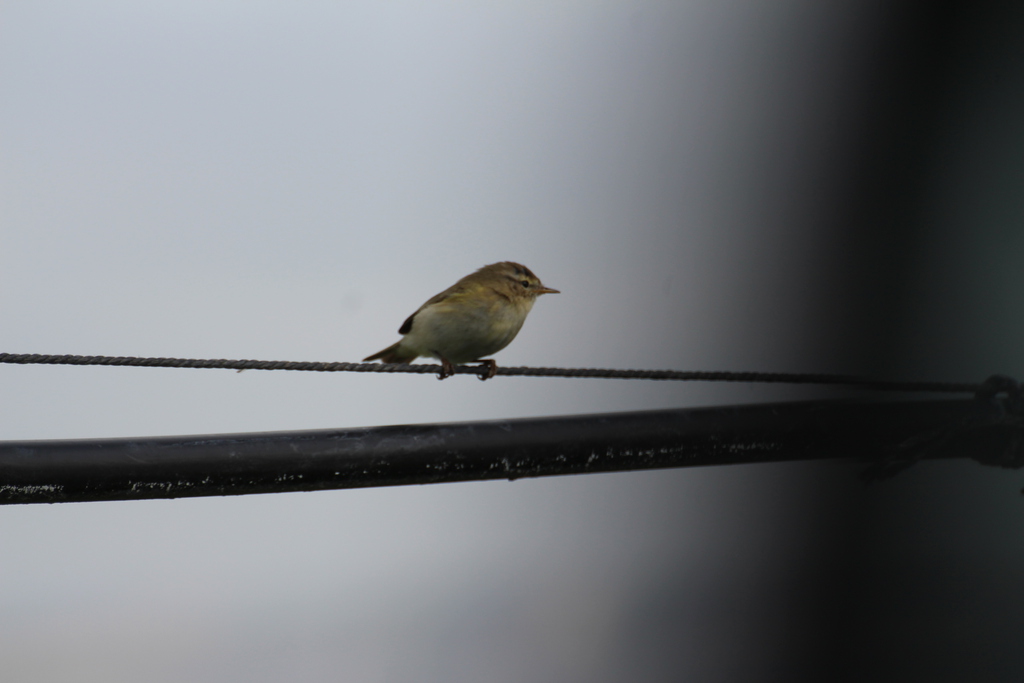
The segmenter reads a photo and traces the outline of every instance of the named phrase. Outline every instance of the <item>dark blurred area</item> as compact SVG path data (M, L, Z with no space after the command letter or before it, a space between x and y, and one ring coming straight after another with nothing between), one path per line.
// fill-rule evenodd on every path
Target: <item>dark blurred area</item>
M886 377L978 381L998 372L1020 377L1024 282L1019 265L1024 204L1024 7L1015 2L941 2L937 3L887 3L863 42L872 56L869 75L853 87L863 87L862 105L845 146L849 153L844 190L826 213L835 230L821 284L828 314L808 324L831 329L821 341L823 353L863 374ZM808 607L789 634L793 671L811 680L964 680L1009 681L1024 678L1024 659L1015 634L1024 631L1024 595L1015 582L1024 569L1020 535L1024 501L1018 494L1021 476L968 463L918 465L892 480L870 485L862 497L821 501L813 475L807 482L809 541L805 571L787 587ZM792 679L767 673L765 680Z
M837 286L836 315L842 322L843 351L859 359L864 370L889 374L921 370L916 338L908 324L923 318L919 306L942 307L954 312L973 296L972 307L991 309L990 302L1016 296L1016 269L1007 269L999 275L1004 287L998 290L985 289L986 280L974 279L1000 268L1002 262L972 262L970 253L955 251L958 243L1013 245L1005 239L1019 232L1024 212L1019 192L1024 175L1024 131L1019 123L1024 109L1024 50L1020 38L1024 15L1018 4L1001 2L959 3L891 3L886 23L877 27L873 74L866 80L860 129L854 126L847 193L835 206L833 216L840 230L832 253ZM941 260L946 267L937 275L933 261ZM976 211L966 216L965 205ZM951 293L961 300L947 300Z

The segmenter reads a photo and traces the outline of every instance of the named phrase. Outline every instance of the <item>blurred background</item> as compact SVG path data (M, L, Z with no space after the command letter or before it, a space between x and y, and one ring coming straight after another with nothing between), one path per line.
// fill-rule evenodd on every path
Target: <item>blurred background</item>
M504 365L860 373L898 379L979 381L995 371L1024 377L1024 278L1018 264L1024 243L1024 6L997 2L623 1L590 3L40 2L0 6L0 352L355 361L397 340L397 328L423 301L483 264L522 261L562 294L541 298L517 340L496 358ZM23 506L0 508L0 659L9 681L343 681L1020 680L1024 667L1016 636L1024 627L1021 476L964 462L922 463L891 481L864 488L859 463L820 462L214 499ZM88 367L1 366L0 440L271 431L574 414L846 396L823 389L600 380L359 375Z

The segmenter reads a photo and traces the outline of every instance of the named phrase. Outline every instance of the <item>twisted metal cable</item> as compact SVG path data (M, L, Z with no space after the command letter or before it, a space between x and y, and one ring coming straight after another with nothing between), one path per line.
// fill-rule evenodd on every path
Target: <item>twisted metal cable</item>
M499 367L496 374L506 376L664 380L671 381L691 381L839 385L886 391L957 393L977 393L983 384L973 383L883 380L838 374L738 372L536 367ZM252 370L280 370L297 371L438 374L442 366L431 364L407 364L281 361L92 356L0 353L0 363L16 364L84 365L215 369ZM487 366L454 366L455 374L475 375L483 379Z

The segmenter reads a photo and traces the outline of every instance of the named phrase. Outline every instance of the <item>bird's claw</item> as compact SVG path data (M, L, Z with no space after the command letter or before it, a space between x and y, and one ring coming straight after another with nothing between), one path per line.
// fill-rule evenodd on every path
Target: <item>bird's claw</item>
M481 360L480 371L477 378L483 381L493 378L497 372L497 365L495 360L491 359ZM454 365L445 358L439 355L441 363L441 369L438 375L438 380L443 380L454 375L455 373Z
M481 371L478 377L481 381L485 381L494 377L497 372L497 365L495 359L487 359L481 361L480 371Z
M438 380L443 380L454 375L455 373L453 364L445 358L439 356L441 363L441 370L438 376Z

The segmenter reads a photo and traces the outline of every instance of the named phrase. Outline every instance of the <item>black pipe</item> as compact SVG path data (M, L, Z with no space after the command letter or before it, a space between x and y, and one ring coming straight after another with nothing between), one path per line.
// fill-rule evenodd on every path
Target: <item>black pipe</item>
M0 442L0 504L120 500L244 494L435 483L681 467L844 457L871 460L894 452L895 445L965 419L978 404L968 400L887 403L852 401L823 401L475 422L229 435L128 438L72 441Z

